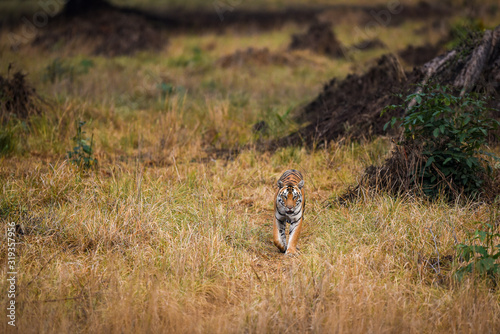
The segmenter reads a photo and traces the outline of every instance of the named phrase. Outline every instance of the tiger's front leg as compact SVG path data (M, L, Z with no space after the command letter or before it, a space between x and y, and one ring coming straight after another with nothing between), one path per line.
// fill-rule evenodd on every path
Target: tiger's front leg
M299 220L290 224L289 235L289 242L288 247L286 250L286 254L291 255L291 254L295 254L297 251L297 244L300 233L302 228L302 223L303 219L302 216Z
M286 221L282 222L275 218L275 222L273 228L273 237L274 243L279 250L283 253L287 250L286 233Z

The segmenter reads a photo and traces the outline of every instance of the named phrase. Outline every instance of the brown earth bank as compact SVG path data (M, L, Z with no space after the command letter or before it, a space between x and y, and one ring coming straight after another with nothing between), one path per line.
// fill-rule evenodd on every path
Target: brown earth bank
M381 117L380 115L383 108L388 105L396 104L399 100L396 94L405 91L409 92L413 83L417 83L423 75L419 68L407 74L396 56L392 54L387 54L378 59L377 63L364 74L352 74L341 80L334 78L324 86L323 90L315 99L300 110L297 121L308 124L297 132L280 140L278 146L303 143L310 145L316 143L348 137L355 139L368 138L372 136L384 134L383 128L386 122L390 120L392 116L387 113Z
M381 114L385 106L402 103L401 99L396 94L406 95L417 90L417 84L437 84L450 86L459 91L465 92L474 91L488 96L493 118L500 118L500 25L493 31L487 30L483 33L475 33L468 36L463 44L456 49L436 57L410 72L405 72L398 58L391 54L382 56L373 67L363 74L348 75L344 80L333 79L325 85L323 91L312 101L299 111L298 120L307 124L297 132L278 141L277 146L304 143L308 145L348 137L352 139L360 139L387 134L383 129L385 124L394 116L404 111Z

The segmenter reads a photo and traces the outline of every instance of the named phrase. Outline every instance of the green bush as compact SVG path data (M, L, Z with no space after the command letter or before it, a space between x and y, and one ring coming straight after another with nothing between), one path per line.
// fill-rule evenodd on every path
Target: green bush
M496 263L500 255L500 243L495 245L495 241L499 242L500 234L497 232L499 227L488 223L478 222L476 224L480 225L481 229L477 229L470 235L469 244L460 244L457 246L458 254L467 263L461 266L456 272L457 279L461 280L466 273L475 273L482 276L486 276L490 278L495 279L500 272L500 264Z
M93 157L93 137L89 139L84 137L85 131L82 130L82 127L87 123L82 121L78 121L76 125L77 134L72 139L75 144L72 150L67 152L67 156L71 163L78 167L81 170L88 170L92 168L96 168L98 163L97 159Z
M490 131L498 128L499 122L488 117L488 111L485 98L474 94L466 94L462 96L454 95L447 87L437 85L435 86L424 86L416 93L407 96L403 104L388 106L386 110L403 108L407 112L401 117L394 117L385 127L389 125L394 126L398 121L403 130L403 140L402 144L420 150L423 163L416 168L411 176L414 182L420 184L425 194L433 197L443 190L448 194L452 193L456 194L463 193L469 196L473 196L479 193L484 182L491 175L492 169L486 157L487 155L497 158L482 151L481 148L486 145Z

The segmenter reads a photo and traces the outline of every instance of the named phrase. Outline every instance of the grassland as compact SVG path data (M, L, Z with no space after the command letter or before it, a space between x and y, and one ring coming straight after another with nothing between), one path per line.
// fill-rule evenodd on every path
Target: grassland
M388 49L356 53L352 59L334 60L306 52L287 52L290 34L305 29L291 23L276 31L167 35L170 43L160 52L142 52L132 57L108 58L90 55L85 44L57 45L49 51L27 45L18 52L10 51L6 32L1 34L2 75L6 75L9 62L28 74L27 78L53 107L26 122L2 126L2 132L14 132L12 151L0 158L0 218L3 224L12 221L23 225L24 235L17 235L17 331L24 333L127 333L131 332L210 333L316 332L351 333L496 333L500 331L500 293L483 279L470 277L459 283L453 277L457 242L465 242L476 221L498 221L495 206L477 202L461 203L431 202L416 198L393 198L386 195L366 196L346 206L325 206L325 202L344 192L370 164L380 164L392 146L388 137L360 143L345 140L310 150L296 146L263 153L250 147L259 139L252 131L252 124L263 119L271 126L266 138L278 138L297 127L287 112L314 98L326 81L365 69L379 54L439 39L439 34L417 35L424 22L410 22L398 27L382 28L376 33ZM301 254L294 258L278 253L271 241L274 185L280 174L288 168L298 168L305 174L307 199L304 231L299 243ZM227 68L216 65L220 57L248 47L261 48L288 55L297 61L293 66L252 64ZM80 174L66 158L79 120L85 122L86 137L93 136L99 170ZM353 27L347 24L335 28L341 43L354 44ZM251 148L228 158L212 154L216 150L228 150L245 144ZM7 280L0 280L1 304L6 305ZM1 249L2 277L6 276L7 253ZM0 324L1 332L13 332L4 316ZM55 81L50 79L53 64L60 64ZM0 238L5 248L5 232Z

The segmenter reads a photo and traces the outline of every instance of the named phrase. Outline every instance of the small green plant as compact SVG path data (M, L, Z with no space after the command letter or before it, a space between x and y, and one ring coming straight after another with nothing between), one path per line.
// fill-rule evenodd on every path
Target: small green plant
M498 226L492 224L480 222L475 223L481 227L469 235L469 244L459 244L457 247L458 255L463 258L466 264L462 266L456 271L456 276L461 281L466 273L474 273L494 279L500 272L500 264L496 262L500 256L500 243L496 244L494 243L499 242L500 235L498 232Z
M494 156L484 152L480 149L487 144L488 134L499 126L500 122L489 117L485 98L473 94L455 95L448 88L439 85L433 86L425 85L417 92L406 97L403 105L395 105L389 106L384 110L398 109L402 108L406 111L403 117L395 117L385 125L384 129L399 122L403 130L404 141L400 143L421 150L422 164L415 169L413 176L413 182L421 184L425 194L433 197L443 190L447 193L463 193L469 196L473 196L478 194L486 178L492 173L492 169L485 157L489 156L498 159Z
M77 166L81 170L87 170L97 167L98 160L93 157L94 150L93 149L93 136L89 139L84 137L85 131L82 130L82 127L87 123L82 121L77 121L76 128L77 132L75 136L71 139L75 144L72 151L68 151L68 158L73 165Z

